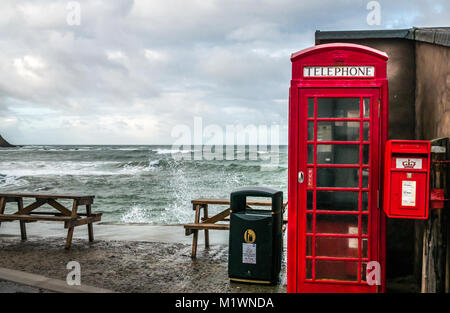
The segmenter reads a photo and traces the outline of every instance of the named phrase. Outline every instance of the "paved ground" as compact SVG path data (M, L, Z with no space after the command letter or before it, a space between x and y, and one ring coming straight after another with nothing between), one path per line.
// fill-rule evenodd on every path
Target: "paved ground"
M37 288L32 287L8 281L0 280L0 293L49 293L49 291L43 289Z
M69 261L78 261L81 266L81 283L118 292L226 292L286 292L286 281L285 262L282 267L281 282L275 286L266 286L230 283L227 273L228 265L228 245L212 245L209 250L199 248L197 260L192 260L190 256L191 250L191 244L151 242L121 241L96 241L90 245L86 240L75 239L70 250L64 250L64 238L53 237L49 238L32 237L26 242L22 242L17 238L0 236L0 267L8 268L37 274L61 280L65 280L68 273L66 266Z

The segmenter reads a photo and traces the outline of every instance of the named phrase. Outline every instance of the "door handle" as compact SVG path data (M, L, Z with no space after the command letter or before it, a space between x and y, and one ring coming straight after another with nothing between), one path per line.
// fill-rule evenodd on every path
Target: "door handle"
M303 183L304 181L304 175L303 171L299 171L301 172L298 172L298 181L299 183Z

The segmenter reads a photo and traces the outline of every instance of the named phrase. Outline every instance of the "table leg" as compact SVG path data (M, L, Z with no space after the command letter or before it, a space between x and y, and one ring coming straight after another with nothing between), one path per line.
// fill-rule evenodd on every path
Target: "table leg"
M93 225L92 223L88 223L88 230L89 242L93 242L94 240ZM89 203L87 206L86 204L86 209L87 217L90 217L91 215L91 206Z
M66 242L65 249L69 249L71 246L73 236L74 228L73 226L69 228L67 237ZM77 217L77 211L78 205L77 200L74 200L71 214L72 217Z
M209 249L209 230L205 229L205 248ZM207 219L208 217L208 206L206 203L204 206L203 204L204 214L204 218Z
M21 239L22 241L26 241L27 240L26 225L25 221L22 221L21 219L20 223ZM18 210L20 213L22 209L23 211L23 200L22 198L18 198L17 202L18 206Z
M192 254L191 256L192 258L196 258L197 247L198 239L198 230L193 230L193 239L192 250ZM200 221L200 206L198 205L194 205L195 209L195 223L199 223Z

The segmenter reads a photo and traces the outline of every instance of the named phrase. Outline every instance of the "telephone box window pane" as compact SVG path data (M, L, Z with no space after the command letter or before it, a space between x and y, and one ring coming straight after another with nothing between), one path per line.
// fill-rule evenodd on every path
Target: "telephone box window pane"
M313 214L308 213L307 215L307 219L306 224L307 224L306 229L307 233L313 233Z
M351 188L359 186L359 168L317 168L317 186L320 187L351 187Z
M362 211L368 211L369 201L369 197L368 192L363 192L362 195Z
M307 104L308 106L308 116L309 118L313 118L314 116L314 98L308 98Z
M359 253L358 246L358 238L334 237L315 237L315 255L322 257L342 257L357 258Z
M363 238L362 241L362 249L361 254L362 258L368 258L368 240L367 238Z
M317 164L359 164L359 145L351 145L353 144L345 145L338 145L319 144L317 147Z
M365 188L368 188L369 174L369 169L367 168L363 168L362 171L362 180L363 186L361 187Z
M343 98L331 97L329 98L317 98L317 118L360 118L360 98Z
M313 237L311 236L307 236L306 239L306 256L312 256L313 239Z
M315 279L324 279L344 281L358 281L358 262L341 261L321 260L316 260L315 269Z
M307 148L307 163L309 164L313 164L314 162L314 145L308 145Z
M314 122L308 122L308 133L307 135L308 141L313 141L314 139Z
M347 191L324 191L318 190L316 196L316 208L319 212L321 210L328 211L359 211L359 192Z
M331 121L330 121L319 121L317 128L317 141L359 141L360 139L359 135L360 123L358 122Z
M330 214L316 214L316 234L341 234L358 235L358 226L359 222L358 219L358 215Z
M369 164L369 145L363 145L363 164L365 165Z
M363 235L367 235L368 233L368 215L361 215L361 231Z
M370 122L363 122L363 141L369 141L370 136L369 123Z
M307 210L313 210L313 191L309 190L308 192L307 190Z
M313 260L309 259L307 259L306 262L306 279L312 279L312 266Z
M366 282L367 280L367 262L362 262L361 265L361 281Z
M370 118L370 98L363 98L363 117L366 118Z

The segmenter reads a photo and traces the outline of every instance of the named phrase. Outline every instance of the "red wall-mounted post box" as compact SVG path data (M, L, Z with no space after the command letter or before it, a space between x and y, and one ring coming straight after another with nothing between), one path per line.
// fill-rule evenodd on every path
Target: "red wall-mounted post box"
M384 199L384 203L383 208L387 216L393 218L424 219L428 219L429 197L430 161L430 148L431 146L429 141L400 140L389 140L386 144L385 154Z

